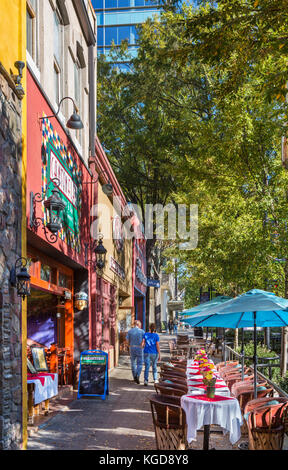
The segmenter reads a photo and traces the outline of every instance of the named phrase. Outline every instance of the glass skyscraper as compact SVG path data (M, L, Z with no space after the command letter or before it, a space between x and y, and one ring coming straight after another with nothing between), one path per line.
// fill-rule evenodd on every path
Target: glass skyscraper
M133 57L137 55L137 38L138 36L136 27L144 22L149 18L159 13L159 6L157 1L145 0L91 0L96 13L97 19L98 54L104 54L109 61L109 54L113 41L116 46L120 45L122 40L128 40L128 49L129 55Z

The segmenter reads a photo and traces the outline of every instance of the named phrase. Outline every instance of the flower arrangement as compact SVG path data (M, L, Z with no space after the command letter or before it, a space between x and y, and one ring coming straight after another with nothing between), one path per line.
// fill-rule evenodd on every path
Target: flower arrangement
M209 361L206 352L203 350L198 350L196 356L198 361L199 367L200 370L203 377L203 383L207 386L207 390L206 393L208 397L213 398L215 394L215 388L216 380L215 367L213 363L214 362Z

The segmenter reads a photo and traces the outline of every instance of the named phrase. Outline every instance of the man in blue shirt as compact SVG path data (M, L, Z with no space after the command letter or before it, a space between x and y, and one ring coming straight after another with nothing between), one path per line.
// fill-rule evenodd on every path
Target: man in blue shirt
M143 363L143 348L142 343L145 332L141 328L141 322L137 319L134 324L134 327L129 330L127 334L127 339L129 344L131 364L131 368L134 381L138 384L140 384L139 378L142 371Z

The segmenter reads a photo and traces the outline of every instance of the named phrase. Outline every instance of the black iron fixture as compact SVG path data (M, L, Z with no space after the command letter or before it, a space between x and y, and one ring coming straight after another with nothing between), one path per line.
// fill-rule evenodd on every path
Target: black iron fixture
M30 225L31 229L37 230L42 223L45 237L48 242L53 244L57 242L58 238L58 232L62 229L61 219L61 215L66 207L66 203L61 199L59 190L60 182L57 178L53 178L49 183L47 187L46 191L43 196L39 193L34 194L32 191L30 194ZM35 207L38 202L42 203L44 200L44 208L47 222L45 226L43 219L35 217ZM49 198L45 199L51 182L54 185L52 190L52 194Z
M28 263L28 259L22 257L17 259L13 267L10 272L10 282L11 286L17 288L17 295L24 300L26 297L31 295L30 288L30 281L31 277L28 272L26 267Z
M67 122L66 125L69 129L76 130L80 130L84 128L84 126L78 113L79 111L76 105L74 100L70 97L66 97L62 98L58 106L58 110L57 110L56 114L50 116L46 116L39 119L42 120L51 118L56 117L59 113L62 102L67 99L71 100L73 103L74 109L73 113Z
M102 189L105 195L109 196L113 194L113 187L110 181L109 176L108 178L108 182L102 186ZM96 178L91 181L82 183L83 185L88 184L93 184L98 182L101 174L105 173L107 174L109 173L105 170L104 170L100 172Z
M85 265L87 266L90 264L94 267L95 272L97 269L101 271L104 269L106 261L106 257L107 251L103 244L103 236L101 233L98 237L98 243L95 239L93 246L92 251L95 255L95 259L89 260L87 258L87 245L86 248L85 258L86 256Z

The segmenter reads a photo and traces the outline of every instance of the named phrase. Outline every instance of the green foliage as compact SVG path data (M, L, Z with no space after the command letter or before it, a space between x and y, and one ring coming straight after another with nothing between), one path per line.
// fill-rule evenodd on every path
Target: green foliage
M197 204L199 211L197 248L189 251L180 249L179 239L165 245L168 262L176 258L181 269L180 284L186 288L186 308L196 304L200 287L211 286L218 292L229 295L235 295L255 287L269 290L269 280L278 279L277 294L288 297L287 194L288 174L281 162L281 139L286 131L286 105L282 98L288 77L286 41L287 21L287 6L284 0L255 1L239 0L224 0L220 2L199 1L198 9L184 4L182 9L176 8L167 9L159 19L149 20L141 27L138 57L131 62L131 72L119 73L103 61L99 61L98 114L98 133L127 197L140 206L145 221L145 203ZM122 50L115 51L119 58L127 59L127 45L123 45Z
M279 363L278 354L274 351L272 351L265 346L258 344L257 345L257 349L258 363L264 363L275 364ZM254 342L250 341L244 345L245 364L248 366L253 366L254 346ZM279 369L274 367L272 370L272 380L276 380L279 375ZM269 377L269 368L261 368L261 372L267 377ZM267 361L261 361L261 358L272 358L275 357L275 360ZM240 353L242 348L240 345L237 349L237 352Z

